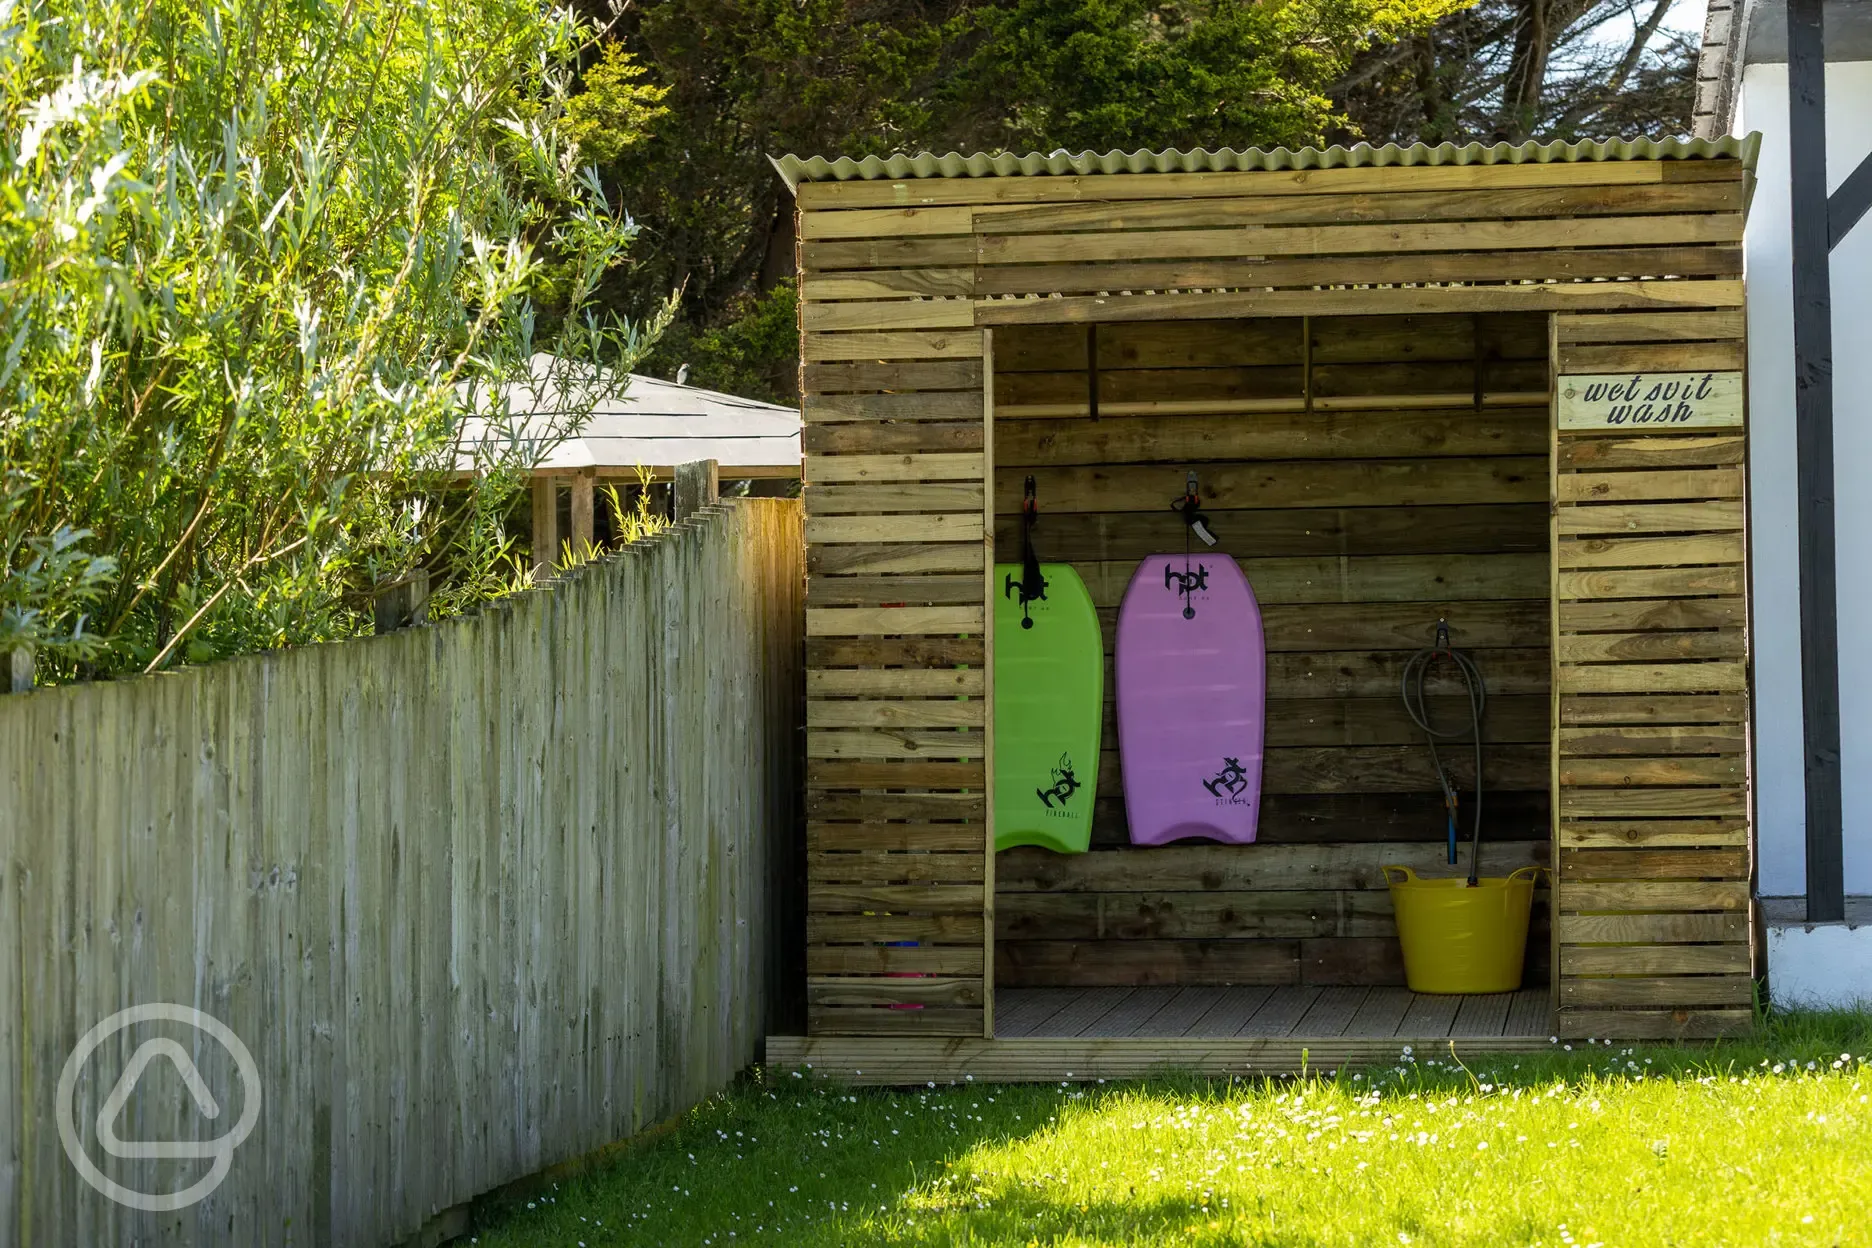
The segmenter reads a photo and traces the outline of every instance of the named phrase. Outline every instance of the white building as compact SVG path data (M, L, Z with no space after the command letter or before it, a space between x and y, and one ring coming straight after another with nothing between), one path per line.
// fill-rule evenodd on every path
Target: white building
M1809 925L1807 826L1798 543L1800 488L1797 479L1788 0L1712 0L1699 67L1698 134L1761 133L1762 142L1745 239L1748 308L1754 667L1754 735L1758 886L1767 927L1769 992L1778 1005L1872 1002L1872 653L1854 623L1872 611L1872 219L1838 240L1830 256L1834 382L1833 417L1843 871L1846 922ZM1836 192L1872 152L1872 0L1824 0L1827 189ZM1832 226L1838 232L1857 188L1836 199Z

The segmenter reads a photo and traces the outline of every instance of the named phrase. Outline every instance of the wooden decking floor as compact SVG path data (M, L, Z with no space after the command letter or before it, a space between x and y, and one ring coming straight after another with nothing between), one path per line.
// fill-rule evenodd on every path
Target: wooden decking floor
M1004 988L997 990L995 1038L1178 1039L1258 1038L1419 1040L1548 1037L1552 1024L1549 989L1533 988L1511 993L1468 996L1433 996L1393 987L1121 987L1113 988Z

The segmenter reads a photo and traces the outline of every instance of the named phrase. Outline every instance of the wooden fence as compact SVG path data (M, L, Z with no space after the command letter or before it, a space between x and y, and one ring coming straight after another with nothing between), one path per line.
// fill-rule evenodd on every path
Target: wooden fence
M749 500L714 509L656 539L467 619L367 640L259 656L171 675L0 698L0 1245L382 1245L406 1240L437 1215L497 1186L627 1136L711 1094L753 1058L789 975L781 936L796 796L803 571L798 503ZM56 1124L60 1076L81 1035L117 1011L156 1001L196 1008L223 1022L252 1051L264 1110L217 1191L185 1211L135 1213L92 1190L69 1161ZM209 1160L113 1160L100 1149L96 1122L135 1046L168 1036L197 1064L223 1112L206 1122L172 1063L156 1061L113 1123L123 1141L218 1139L241 1112L240 1080L226 1048L190 1027L156 1022L109 1036L75 1081L73 1121L86 1151L110 1178L151 1195L181 1190L210 1171Z

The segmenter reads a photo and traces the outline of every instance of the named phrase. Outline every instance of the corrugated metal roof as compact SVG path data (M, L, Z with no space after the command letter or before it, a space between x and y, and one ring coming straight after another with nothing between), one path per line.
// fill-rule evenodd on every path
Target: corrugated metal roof
M1353 147L1143 151L1069 154L1062 150L1048 155L896 153L888 157L867 156L863 159L783 156L772 161L791 187L806 182L1012 176L1062 176L1414 166L1479 165L1635 160L1739 159L1753 167L1760 141L1759 133L1745 137L1691 138L1557 142L1384 145L1357 144Z

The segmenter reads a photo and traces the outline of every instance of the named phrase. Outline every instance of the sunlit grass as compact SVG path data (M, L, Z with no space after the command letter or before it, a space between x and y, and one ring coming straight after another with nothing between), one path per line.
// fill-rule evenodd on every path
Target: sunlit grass
M1403 1054L1391 1066L1272 1081L1160 1080L1142 1084L930 1087L898 1093L821 1087L788 1071L752 1079L687 1116L676 1130L603 1170L490 1212L475 1241L494 1248L620 1245L1103 1244L1828 1245L1872 1242L1872 1018L1815 1015L1775 1024L1759 1042L1686 1049L1646 1049L1601 1043L1459 1066L1447 1052Z

